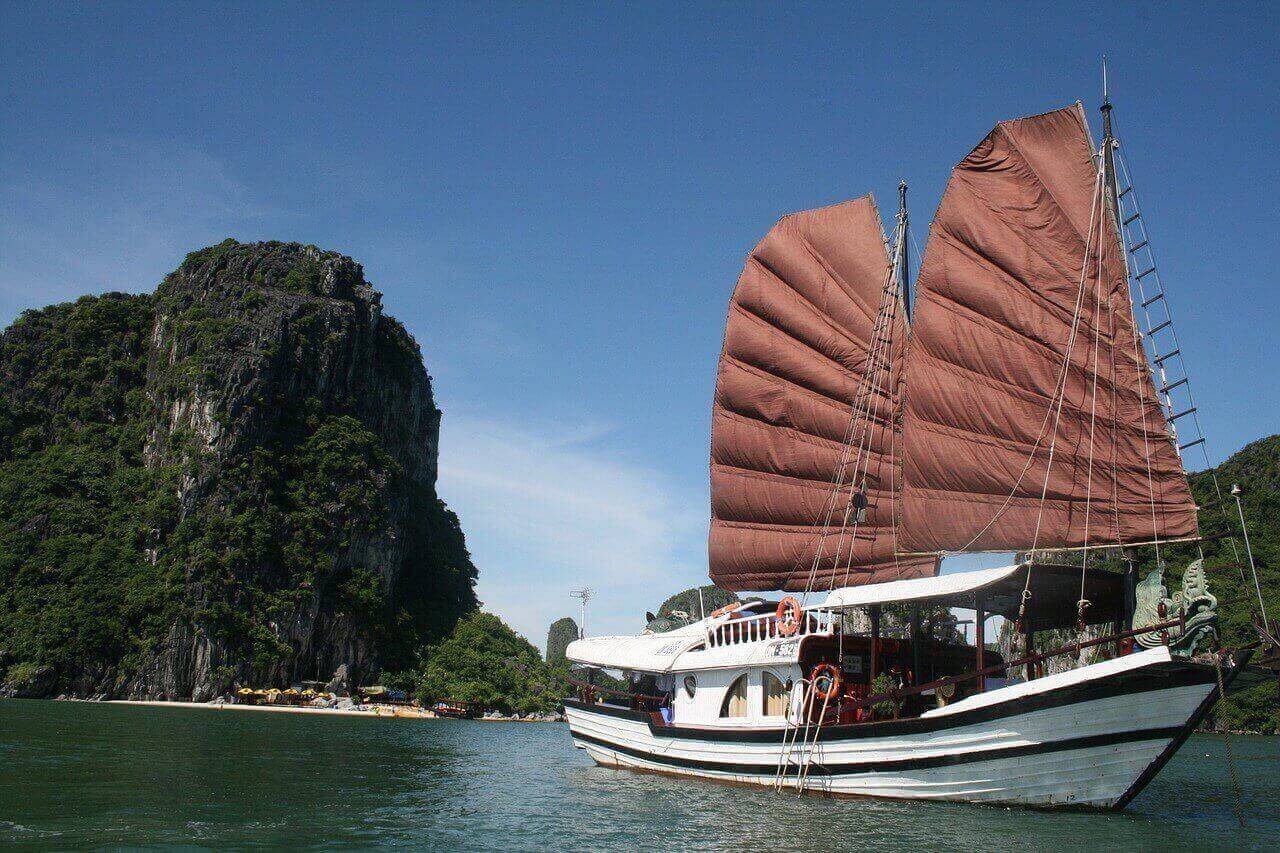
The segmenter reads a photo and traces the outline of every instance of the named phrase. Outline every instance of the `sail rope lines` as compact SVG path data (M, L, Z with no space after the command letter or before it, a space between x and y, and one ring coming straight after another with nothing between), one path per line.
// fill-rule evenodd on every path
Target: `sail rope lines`
M825 504L823 522L817 535L818 548L813 559L801 599L803 605L812 588L825 548L826 538L840 493L844 485L844 480L854 443L854 434L859 421L858 413L860 409L869 370L864 370L851 405L850 420L843 440L840 462L832 479L832 487ZM868 345L868 366L871 362L872 354L876 344L880 315L879 311L873 323L872 341ZM793 565L793 573L800 563L801 553Z
M1047 496L1047 490L1055 455L1061 416L1064 405L1071 360L1082 316L1090 254L1093 244L1094 224L1099 210L1104 176L1099 169L1096 177L1089 227L1087 234L1079 288L1070 332L1067 341L1062 370L1054 397L1056 405L1046 467L1033 537L1031 551L1036 550L1042 524L1044 507ZM1027 584L1029 588L1030 574L1028 570Z
M1118 134L1113 134L1117 138L1116 157L1126 184L1126 193L1133 196L1134 221L1141 223L1142 228L1140 245L1146 248L1151 264L1150 270L1156 285L1158 298L1163 304L1173 345L1172 353L1176 354L1182 375L1187 402L1186 413L1190 415L1196 431L1200 438L1199 442L1206 469L1209 473L1218 507L1223 507L1226 502L1215 467L1211 463L1203 430L1189 379L1189 374L1168 303L1166 292L1138 201L1138 197L1123 149L1118 145ZM1236 535L1232 535L1228 540L1231 546L1233 559L1242 584L1247 584ZM1268 621L1265 604L1250 553L1251 568L1262 619L1265 625ZM1131 246L1135 244L1128 240L1129 224L1121 222L1126 251L1132 252ZM1147 299L1141 278L1136 278L1136 283L1145 309ZM1240 525L1248 551L1247 532L1241 510ZM1174 416L1171 397L1163 403L1168 410L1166 417ZM1175 447L1178 441L1176 427L1171 421ZM1147 316L1148 334L1151 329L1151 319ZM1199 555L1203 560L1203 546L1199 545ZM1164 363L1162 359L1158 365L1163 374Z
M1230 778L1233 788L1235 813L1240 826L1244 826L1241 791L1237 775L1233 752L1228 731L1224 727L1222 732L1224 747ZM1215 655L1214 667L1217 678L1218 700L1226 699L1223 671L1223 659L1226 653L1219 649Z
M1070 365L1070 350L1063 360L1055 386L1054 395L1049 399L1049 403L1036 440L1019 474L1004 501L990 519L963 547L947 553L964 553L992 528L991 527L1001 518L1010 506L1039 452L1048 431L1049 422L1054 413L1054 405L1059 396L1058 387L1064 388ZM1087 260L1089 249L1086 241L1086 257L1082 266L1081 279L1073 321L1072 334L1073 338L1080 313L1088 264ZM1094 209L1091 213L1089 232L1090 238L1093 230L1093 221L1097 198L1098 183L1095 183ZM1101 181L1101 171L1097 179Z
M1078 629L1083 630L1085 622L1085 609L1091 605L1085 596L1090 543L1090 536L1092 481L1095 452L1095 436L1097 412L1097 401L1101 331L1101 287L1103 274L1101 249L1102 241L1102 220L1099 224L1099 247L1095 277L1094 304L1098 310L1093 322L1094 342L1092 359L1093 367L1093 379L1091 397L1090 426L1084 525L1084 548L1082 556L1080 596L1077 603L1078 615ZM1112 410L1113 423L1116 417L1114 404ZM1112 301L1108 298L1109 307Z
M892 352L894 319L900 306L900 276L902 256L905 251L904 231L906 226L905 218L900 218L895 234L895 248L889 279L882 292L881 316L885 319L884 326L886 330L880 361L874 366L875 372L872 387L879 388L883 373L888 375L885 393L890 409L889 416L881 425L882 431L887 425L893 442L895 416L899 407L895 405L893 381L894 376ZM863 440L859 450L859 458L865 460L866 468L861 474L864 486L869 470L871 446L874 430L870 422L870 404L868 404L863 430ZM853 565L857 531L861 519L855 514L842 584L846 587ZM840 563L840 553L838 548L829 585L829 592L835 588L835 579ZM847 526L854 493L851 491L843 523ZM893 497L892 465L890 472L891 508ZM854 484L859 482L856 470ZM896 565L897 557L895 544L894 560ZM883 350L889 350L889 355L885 357ZM893 534L896 540L896 529Z
M1152 475L1148 420L1145 395L1147 382L1153 380L1150 371L1143 372L1143 363L1145 352L1142 341L1142 334L1138 328L1136 309L1133 304L1132 289L1126 286L1133 316L1133 335L1135 367L1138 373L1139 398L1142 415L1142 430L1145 468L1147 477L1155 553L1156 568L1160 569L1163 565L1160 553L1160 537L1154 495L1154 479ZM1160 404L1158 400L1154 401L1159 408ZM1177 447L1175 438L1173 447Z
M868 348L867 367L864 371L851 406L850 424L846 433L841 465L827 503L828 509L818 536L819 546L814 556L802 595L802 603L806 600L813 587L824 554L827 535L839 496L846 484L845 474L848 470L848 459L856 442L859 449L853 461L853 473L848 480L849 494L846 501L833 561L833 579L839 563L839 556L843 549L843 544L859 472L862 468L864 442L861 436L855 441L859 424L864 423L864 408L868 419L875 386L873 373L880 354L880 319L883 309L877 316L871 344ZM853 535L856 541L856 522Z
M1061 415L1064 403L1072 355L1082 315L1087 276L1090 266L1090 253L1093 246L1095 220L1101 225L1100 211L1104 189L1104 174L1102 168L1097 168L1089 222L1086 236L1079 288L1070 331L1068 338L1058 385L1055 390L1056 410L1053 420L1053 427L1031 549L1031 559L1028 564L1016 622L1017 630L1022 629L1028 601L1032 598L1030 589L1034 559L1042 524L1044 507L1055 454ZM1034 653L1028 640L1027 655ZM1099 241L1097 251L1100 259L1101 246ZM1055 405L1051 402L1050 410Z
M897 468L892 462L897 452L897 421L901 413L901 402L893 398L893 322L897 317L897 311L902 310L902 323L906 329L906 305L902 297L902 266L906 259L906 234L909 226L905 207L900 207L896 226L893 230L893 257L889 276L881 292L881 308L878 316L883 322L883 341L881 358L874 367L877 376L873 378L872 388L878 388L882 373L888 373L884 394L890 406L890 413L880 428L887 427L890 432L890 530L893 540L893 566L897 567L897 522L894 511L897 504L897 495L894 475ZM849 557L845 563L845 575L841 585L849 586L849 574L854 566L854 550L858 541L858 526L862 521L854 515L854 528L850 536ZM862 434L866 448L859 447L859 454L870 466L870 445L873 433L870 427L870 405ZM840 570L840 552L837 547L836 560L832 566L831 581L828 585L828 592L836 588L836 571ZM844 525L848 524L852 498L850 492L850 503L845 508ZM864 470L862 483L869 472ZM890 351L886 360L883 350ZM885 461L882 452L881 465Z
M872 339L869 344L866 365L853 401L841 459L826 505L823 523L817 535L819 543L812 561L801 600L803 605L812 590L824 555L827 536L839 497L846 484L845 476L849 467L848 462L856 443L858 451L853 460L853 472L848 481L849 493L846 501L833 563L832 582L838 569L860 471L865 476L864 463L869 463L869 431L866 426L877 391L883 358L892 341L892 307L888 298L897 278L896 254L895 261L889 265L885 282L881 292L881 304L873 324ZM856 545L857 523L856 517L851 537Z

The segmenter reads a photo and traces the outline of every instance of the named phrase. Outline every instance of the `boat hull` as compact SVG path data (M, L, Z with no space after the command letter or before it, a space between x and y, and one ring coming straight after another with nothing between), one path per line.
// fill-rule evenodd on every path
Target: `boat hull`
M819 731L811 751L796 747L784 763L784 732L779 728L662 726L645 713L567 700L566 709L572 739L599 764L693 776L733 783L776 785L780 763L788 764L782 785L826 794L983 802L1048 807L1122 808L1141 790L1186 738L1218 697L1217 675L1212 666L1170 659L1164 648L985 693L915 719L830 727Z

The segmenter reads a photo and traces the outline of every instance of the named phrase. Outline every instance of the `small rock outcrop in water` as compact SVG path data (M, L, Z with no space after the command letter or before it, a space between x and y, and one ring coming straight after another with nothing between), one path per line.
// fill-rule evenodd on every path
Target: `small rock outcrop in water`
M6 331L0 346L0 627L10 661L0 683L42 669L41 695L207 699L238 684L283 685L306 679L358 682L384 668L403 668L421 645L444 635L461 614L475 608L474 574L456 518L435 495L439 414L417 344L399 323L382 313L381 296L365 281L361 266L347 257L296 244L228 242L192 254L149 296L110 294L26 313Z

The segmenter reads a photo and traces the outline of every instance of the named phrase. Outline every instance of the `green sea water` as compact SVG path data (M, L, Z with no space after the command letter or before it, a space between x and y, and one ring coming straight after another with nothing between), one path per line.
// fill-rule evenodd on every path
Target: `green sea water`
M1197 735L1125 813L1062 813L955 804L823 799L594 767L584 753L573 749L564 725L380 719L10 700L0 702L0 846L57 849L89 847L402 847L469 850L868 849L1005 850L1280 849L1280 738L1235 736L1231 742L1243 793L1246 827L1238 827L1221 737Z

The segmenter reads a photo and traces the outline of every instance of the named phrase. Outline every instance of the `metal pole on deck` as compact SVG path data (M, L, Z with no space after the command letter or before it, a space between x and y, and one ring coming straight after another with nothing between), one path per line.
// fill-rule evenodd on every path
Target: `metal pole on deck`
M878 673L879 642L880 634L881 610L880 605L872 605L870 609L871 632L872 638L871 647L870 680L874 681Z
M1137 556L1136 548L1131 546L1123 548L1123 559L1125 564L1124 583L1124 603L1123 630L1129 630L1133 628L1133 617L1136 607L1136 588L1138 581Z
M975 642L977 653L977 667L980 671L985 668L985 598L980 590L975 596ZM985 675L978 677L978 692L985 692Z
M912 667L913 681L916 685L925 681L921 670L922 620L921 609L917 604L912 610L911 636L912 650Z

